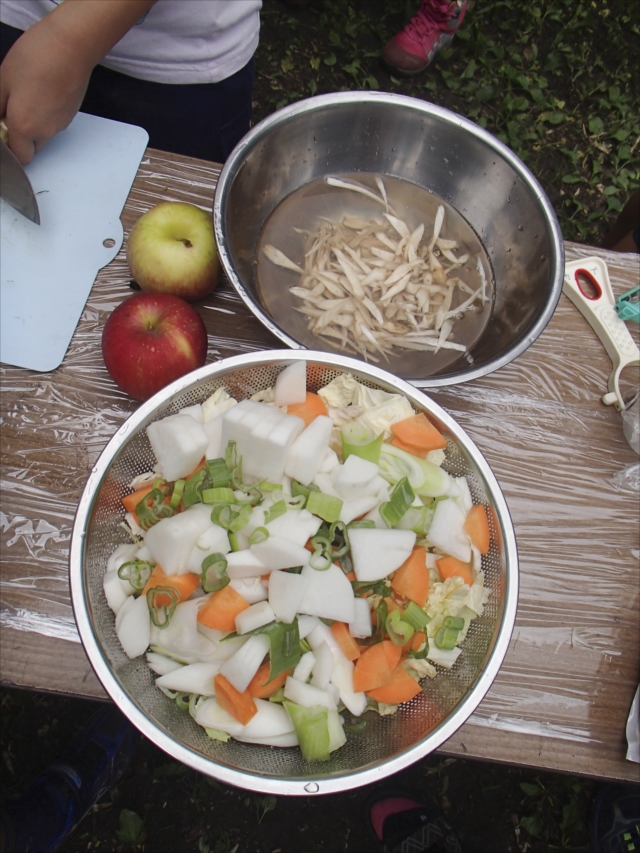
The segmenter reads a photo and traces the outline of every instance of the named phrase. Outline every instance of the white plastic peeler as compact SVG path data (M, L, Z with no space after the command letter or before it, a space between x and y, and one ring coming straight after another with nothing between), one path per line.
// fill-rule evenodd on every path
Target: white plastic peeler
M612 362L613 368L608 381L608 391L602 396L602 402L606 405L615 405L620 412L626 408L619 386L620 374L625 367L640 365L640 351L623 321L618 315L615 309L615 300L605 262L597 257L589 257L581 260L566 263L563 287L564 293L580 311L597 334Z

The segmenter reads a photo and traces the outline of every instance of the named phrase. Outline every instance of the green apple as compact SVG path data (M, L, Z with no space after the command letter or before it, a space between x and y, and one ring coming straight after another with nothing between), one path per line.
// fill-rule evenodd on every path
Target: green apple
M173 294L191 302L208 295L218 283L221 271L213 230L211 215L204 210L190 203L167 201L157 205L141 216L133 228L128 238L126 252L132 277L144 292Z

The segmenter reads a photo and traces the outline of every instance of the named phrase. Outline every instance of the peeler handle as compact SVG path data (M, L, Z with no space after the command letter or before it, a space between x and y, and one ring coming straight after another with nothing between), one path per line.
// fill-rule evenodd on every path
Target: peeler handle
M566 264L563 286L563 291L584 316L598 336L612 362L613 368L608 381L608 391L601 399L607 405L614 404L618 410L623 411L626 407L619 388L620 375L625 366L640 365L640 352L625 324L618 315L615 309L615 301L605 261L597 257L590 257L575 261Z

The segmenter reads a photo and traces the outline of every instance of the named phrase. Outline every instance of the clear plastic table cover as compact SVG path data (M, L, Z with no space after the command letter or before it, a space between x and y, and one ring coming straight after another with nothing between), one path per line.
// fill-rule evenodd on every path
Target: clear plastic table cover
M494 470L513 516L522 577L518 616L508 655L496 680L469 724L582 742L598 741L608 725L608 695L632 698L638 682L640 550L638 540L640 473L638 458L625 441L620 414L601 403L611 365L594 333L564 295L551 322L539 340L516 361L482 380L441 390L431 396L466 429ZM0 625L79 643L68 589L68 552L75 510L90 470L109 439L138 405L116 389L103 366L100 345L101 331L110 312L131 293L124 251L99 274L63 364L53 373L41 374L2 365L1 596ZM142 164L122 218L127 232L141 213L164 198L189 201L210 209L219 169L212 164L181 161L150 151ZM209 330L209 360L281 346L251 315L226 281L212 296L196 304ZM628 255L621 267L615 255L600 253L608 262L615 293L632 287L638 272ZM567 260L594 254L594 249L568 245Z

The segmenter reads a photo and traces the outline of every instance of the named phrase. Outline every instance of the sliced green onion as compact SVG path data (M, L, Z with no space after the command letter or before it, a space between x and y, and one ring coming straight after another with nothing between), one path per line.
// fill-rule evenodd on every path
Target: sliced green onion
M234 499L235 503L240 505L249 504L254 506L262 503L263 497L262 492L255 486L248 486L242 485L234 494Z
M413 627L407 622L403 620L400 611L394 610L387 614L385 622L385 628L389 637L393 644L401 647L407 644L413 635L414 631Z
M269 523L287 512L287 507L286 503L284 499L282 499L273 504L265 513L265 524Z
M227 585L230 581L227 572L227 561L225 557L222 553L217 552L206 556L202 562L201 575L202 579L201 583L205 593L210 593L218 591Z
M292 480L291 487L291 493L293 497L303 496L305 504L311 491L319 491L319 487L312 483L307 486L305 486L296 480Z
M379 459L384 436L384 432L376 437L374 432L369 428L354 420L348 422L341 427L341 437L342 441L343 461L347 459L349 455L355 455L372 462L378 464Z
M228 469L232 471L237 467L238 461L235 441L229 441L225 450L225 454L224 459L226 465Z
M402 615L402 619L417 631L422 631L430 621L430 618L425 611L414 602L410 600Z
M228 486L231 481L231 471L223 458L219 458L206 461L206 467L210 477L213 488L216 488Z
M446 616L442 625L446 628L451 628L457 630L463 630L465 623L464 617L458 617Z
M271 493L282 489L282 485L278 483L272 483L268 481L264 480L257 484L257 488L263 493Z
M381 504L379 508L379 514L389 528L394 527L404 515L415 498L415 494L410 485L407 477L403 477L398 482L391 493L389 501Z
M211 519L213 523L227 529L232 519L233 511L229 504L218 504L213 507L211 514Z
M143 497L136 507L135 512L138 519L139 526L145 531L158 522L163 518L170 517L175 513L169 504L164 503L166 495L162 489L156 488Z
M436 634L435 639L435 643L438 648L445 650L452 650L455 646L457 642L459 633L463 628L465 624L464 618L447 616L444 620L442 625Z
M383 580L372 582L366 582L352 581L352 585L355 597L364 597L370 594L377 595L384 597L390 597L392 593L389 585L383 578Z
M190 698L191 694L184 692L179 692L175 699L176 705L182 710L186 710L189 708Z
M246 526L251 515L252 509L251 505L244 505L233 516L227 529L232 533L236 533Z
M339 521L343 503L341 499L326 494L320 491L311 491L306 503L306 509L311 513L330 523Z
M183 479L179 479L175 481L173 490L170 501L170 507L175 510L180 503L184 490L186 481Z
M269 538L269 530L265 527L257 527L249 537L249 541L250 545L255 545L265 541Z
M286 502L287 508L292 510L297 509L303 509L306 502L304 496L300 495L296 495L298 496L293 496Z
M233 490L227 487L212 487L214 488L203 489L201 494L202 502L206 504L218 504L216 503L230 504L235 501L235 496Z
M195 719L196 714L199 708L208 697L192 693L189 700L189 712L191 716Z
M231 487L237 490L242 490L244 487L242 476L242 459L240 456L236 465L232 470L231 477Z
M325 571L329 569L332 564L332 559L331 552L326 549L322 546L318 545L309 559L309 564L314 569L318 571Z
M123 563L118 569L118 575L120 579L128 581L133 588L139 591L143 589L149 579L155 564L142 560L134 560Z
M347 529L375 529L375 522L372 520L363 519L351 522L347 525Z
M205 732L210 739L220 741L224 743L228 742L232 735L217 729L206 727L204 727Z
M228 537L230 545L232 551L236 552L237 551L243 550L244 546L240 542L237 537L235 533L229 533Z
M178 590L172 587L163 586L159 586L148 590L146 596L147 602L153 624L159 628L165 628L169 623L178 604L182 600Z
M182 497L182 504L185 509L202 501L201 493L208 473L206 468L202 468L186 481Z

